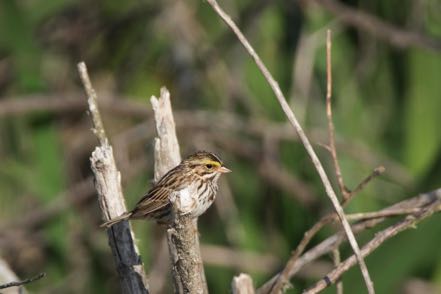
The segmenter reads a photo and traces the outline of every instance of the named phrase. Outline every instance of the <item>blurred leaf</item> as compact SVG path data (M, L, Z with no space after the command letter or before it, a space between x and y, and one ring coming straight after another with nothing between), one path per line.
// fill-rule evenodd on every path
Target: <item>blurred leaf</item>
M33 28L29 19L25 11L20 6L20 2L9 0L0 1L0 49L7 50L8 53L12 55L15 67L17 68L17 77L19 82L19 86L25 90L41 90L44 84L39 75L39 67L40 53L39 48L36 44L33 34Z
M440 133L440 120L441 98L440 100L441 86L440 80L441 72L441 58L437 55L431 54L416 50L412 50L409 55L409 71L408 90L406 94L405 129L405 137L404 160L415 176L420 177L430 168L440 149L441 138Z
M33 189L37 195L46 202L50 201L62 191L65 186L65 178L63 162L63 156L61 149L57 131L55 127L49 126L50 127L37 129L33 134L34 138L33 155L34 172Z

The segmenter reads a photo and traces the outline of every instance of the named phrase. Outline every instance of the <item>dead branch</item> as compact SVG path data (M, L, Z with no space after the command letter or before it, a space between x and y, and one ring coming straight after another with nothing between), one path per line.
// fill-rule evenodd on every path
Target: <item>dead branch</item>
M185 216L180 215L176 205L174 205L175 213L174 221L167 230L167 235L168 243L172 264L172 274L176 293L208 293L199 245L199 241L197 225L197 219L193 219ZM166 88L161 88L161 94L159 98L152 96L151 102L155 116L156 126L158 136L155 140L155 181L159 180L166 172L180 163L181 159L178 142L176 136L175 125L170 102L170 94Z
M425 193L420 195L397 203L381 210L377 213L383 213L385 217L381 217L365 220L353 225L352 229L354 233L359 233L365 230L373 227L383 222L391 211L417 209L422 209L437 202L439 206L441 205L441 188L431 192ZM289 278L291 278L304 266L309 263L339 247L342 242L346 240L344 233L340 231L324 240L300 256L290 269ZM273 277L258 289L257 293L262 294L268 293L280 273ZM440 208L437 210L441 210L441 206Z
M100 146L96 147L91 156L91 163L92 169L95 175L95 186L98 193L98 198L103 217L105 221L115 218L119 216L127 211L124 200L121 187L121 176L116 167L112 148L108 142L98 108L96 91L93 88L88 75L85 62L78 63L78 69L88 98L89 110L92 116L94 126L93 130L100 142ZM107 230L109 242L119 276L122 290L123 293L148 293L148 285L142 262L136 245L134 241L134 236L128 221L123 221L113 226Z
M347 220L345 217L344 212L340 204L323 167L314 150L309 140L288 104L285 97L278 84L274 79L271 74L254 49L240 30L231 18L218 4L216 0L207 0L214 10L231 29L236 35L247 51L252 57L273 91L286 116L296 131L318 173L326 191L326 193L330 199L337 213L350 242L352 248L357 257L366 286L370 294L375 293L373 284L370 278L368 270L360 251L358 244ZM287 280L282 274L274 289L276 293Z
M371 253L387 240L393 237L399 233L409 228L413 227L421 221L441 209L441 205L440 201L437 201L424 208L421 212L409 215L403 220L377 233L375 237L364 246L361 251L364 257ZM319 292L338 281L340 277L356 263L356 259L355 256L351 256L338 266L323 279L318 282L313 286L304 292L306 294L313 294Z
M231 287L232 289L232 294L253 294L255 293L252 280L250 276L246 274L242 273L240 275L233 278Z
M337 267L339 266L341 262L341 258L339 249L337 248L332 251L332 255L334 266ZM341 280L337 282L336 289L337 294L343 294L343 283Z
M326 46L326 74L327 78L326 97L326 111L328 123L329 143L329 149L332 158L337 180L338 185L344 201L347 201L350 196L350 192L345 185L343 179L340 166L338 161L336 145L335 144L335 128L333 123L331 99L332 95L332 73L331 48L332 44L331 35L331 31L327 29Z
M24 280L11 282L5 284L1 284L0 287L0 289L5 289L7 288L20 286L33 282L42 278L46 276L46 273L43 272L35 276Z

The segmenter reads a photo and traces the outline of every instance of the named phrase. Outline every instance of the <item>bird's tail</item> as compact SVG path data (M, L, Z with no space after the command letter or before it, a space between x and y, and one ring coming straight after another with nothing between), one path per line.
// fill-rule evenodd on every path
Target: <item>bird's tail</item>
M120 222L124 220L128 220L131 217L132 213L133 212L127 212L123 214L102 224L101 223L100 227L104 227L108 228L115 224Z

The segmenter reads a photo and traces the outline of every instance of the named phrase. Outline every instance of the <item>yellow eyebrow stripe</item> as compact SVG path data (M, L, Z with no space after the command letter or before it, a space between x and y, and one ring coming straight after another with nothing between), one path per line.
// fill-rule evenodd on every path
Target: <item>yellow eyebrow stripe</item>
M210 164L217 167L220 167L221 165L219 162L210 160L203 160L202 163L205 164Z

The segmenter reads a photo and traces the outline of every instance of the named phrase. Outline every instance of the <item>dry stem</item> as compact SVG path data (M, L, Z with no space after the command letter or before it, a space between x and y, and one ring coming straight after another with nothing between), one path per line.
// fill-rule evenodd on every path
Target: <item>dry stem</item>
M108 142L98 108L96 91L93 88L88 75L85 62L78 63L78 69L85 88L88 99L89 109L92 116L94 128L93 130L100 142L100 146L96 147L91 157L91 161L92 169L95 175L95 186L98 193L98 199L103 216L105 220L113 219L126 212L126 208L121 187L121 176L116 167L112 148ZM148 293L148 285L146 277L138 250L134 240L134 236L128 221L123 221L113 226L107 230L109 242L121 283L122 293Z
M334 266L338 267L339 266L341 262L341 258L339 249L337 248L332 251L332 254ZM336 290L337 294L343 294L343 282L341 281L339 281L336 286Z
M232 289L232 294L253 294L255 293L252 280L250 276L246 274L242 273L240 275L233 278L231 287Z
M46 276L46 273L43 272L35 276L24 280L11 282L5 284L1 284L0 287L0 289L4 289L12 287L16 287L24 285L40 279ZM21 289L17 292L21 293Z
M208 293L199 245L197 225L197 219L193 219L188 217L179 215L179 211L176 211L176 205L174 205L175 215L174 221L167 230L167 238L172 264L172 274L176 293ZM155 115L156 127L158 136L155 140L155 181L159 180L167 171L179 164L181 160L178 142L176 136L175 125L170 102L170 94L166 88L162 88L159 98L152 96L151 101Z
M435 212L440 210L440 203L437 201L426 207L421 212L409 215L403 220L387 228L376 234L376 236L363 247L361 251L364 257L368 255L380 246L384 242L401 232L409 228L413 227L422 220L430 216ZM326 279L323 279L303 293L312 294L317 293L338 281L342 274L356 264L356 258L352 255L338 266L330 273L326 277Z
M272 89L278 101L290 122L296 131L306 150L319 174L327 194L335 208L353 250L357 257L361 270L364 279L369 293L371 294L375 292L369 273L363 258L360 253L360 249L354 235L346 218L345 217L344 212L340 204L323 167L316 154L310 142L289 106L279 86L253 48L234 22L232 20L228 14L219 6L215 0L206 0L212 6L215 11L231 29L236 35L247 51L252 57ZM281 275L278 282L276 283L275 292L277 293L283 284L287 281L286 276Z
M335 128L333 123L332 114L331 100L332 94L332 72L331 49L332 44L331 35L331 31L327 29L326 48L326 66L327 80L326 103L326 111L328 123L329 143L329 149L333 162L336 174L338 185L343 197L343 200L346 201L350 198L350 192L345 185L343 179L340 166L337 157L337 150L335 144Z
M405 200L383 209L378 212L379 217L374 219L368 219L360 222L352 226L353 232L358 233L375 226L379 224L385 220L387 216L392 216L388 212L404 211L412 211L412 213L417 209L421 211L430 205L437 203L439 212L441 209L441 187L440 189ZM339 232L324 240L300 256L293 264L289 273L289 278L293 277L303 266L330 252L339 246L345 239L345 235L343 232ZM268 293L280 274L277 274L258 289L258 293L264 294ZM383 217L379 215L383 213ZM321 220L322 222L326 217Z

